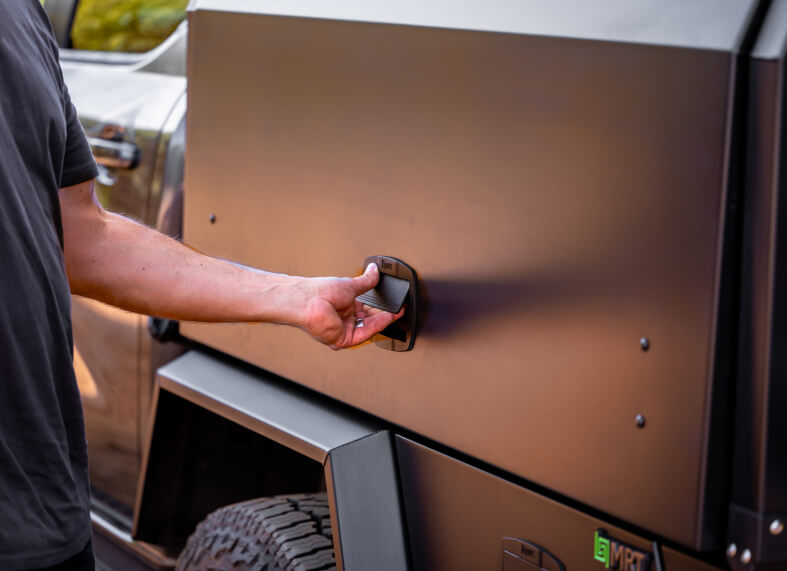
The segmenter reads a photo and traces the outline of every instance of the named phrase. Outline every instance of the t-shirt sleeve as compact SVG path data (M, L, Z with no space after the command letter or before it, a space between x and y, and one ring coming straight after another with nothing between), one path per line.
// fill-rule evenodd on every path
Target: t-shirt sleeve
M81 183L96 177L99 172L84 132L78 118L76 110L70 99L67 87L63 83L65 112L67 124L67 134L64 160L60 183L61 188Z

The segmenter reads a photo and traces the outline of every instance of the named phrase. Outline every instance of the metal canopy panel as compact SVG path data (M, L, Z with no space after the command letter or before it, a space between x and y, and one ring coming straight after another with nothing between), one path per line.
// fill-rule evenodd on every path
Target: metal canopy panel
M660 546L660 567L655 560L652 538L640 536L516 485L401 437L395 437L404 508L407 515L413 571L453 570L508 570L509 566L501 565L503 537L512 537L529 542L536 550L540 549L562 564L563 569L543 556L541 566L524 564L513 568L531 571L542 569L558 571L600 571L605 568L604 562L594 559L594 534L601 530L618 541L634 547L651 558L651 563L631 561L616 566L621 571L721 571L721 569L690 558L666 546ZM616 569L614 561L606 569Z
M653 44L727 51L736 49L745 31L745 26L756 3L752 0L683 0L667 2L654 2L650 0L498 0L457 0L450 2L415 0L368 0L361 2L350 0L326 2L319 0L196 0L190 5L191 10L257 14L457 29Z
M749 66L749 82L745 219L744 227L739 366L736 392L735 447L734 474L729 519L728 540L752 553L752 565L771 565L775 568L787 568L787 534L770 531L774 521L787 521L787 385L787 266L787 81L787 0L772 0L751 55Z
M184 334L685 545L701 547L721 538L704 530L705 517L721 506L705 504L715 465L707 465L726 185L733 54L719 51L254 14L246 3L243 13L203 10L199 2L190 13L185 242L205 252L274 271L305 275L351 274L370 254L392 255L414 267L430 301L429 315L412 352L395 354L372 347L337 353L319 346L298 330L280 327L183 325ZM714 47L734 50L749 9L703 2L710 23L722 15L737 22ZM598 36L598 25L588 19L588 37ZM640 337L649 338L649 351L640 350ZM647 420L642 429L634 421L639 413ZM255 3L262 12L276 3Z
M263 371L248 371L225 363L200 352L192 351L161 368L158 373L161 388L244 426L319 462L324 463L330 450L377 432L378 428L347 408L316 397L297 387L287 387L271 376L267 380Z

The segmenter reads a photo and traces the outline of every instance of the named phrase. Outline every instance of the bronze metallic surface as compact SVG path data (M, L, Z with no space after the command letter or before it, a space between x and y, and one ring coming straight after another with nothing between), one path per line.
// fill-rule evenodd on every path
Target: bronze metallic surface
M241 14L260 14L372 23L388 23L398 25L551 36L555 37L629 42L713 50L731 50L745 29L745 20L755 4L752 0L673 0L655 3L649 0L555 0L546 3L542 0L487 0L483 2L460 0L448 4L426 0L368 0L361 2L350 0L334 0L329 3L319 0L191 0L188 10L221 11Z
M518 538L536 545L562 563L568 571L603 570L605 564L594 559L594 533L602 528L607 535L652 556L651 538L638 536L571 508L403 438L396 437L404 503L408 522L414 571L451 571L455 570L498 571L503 565L502 539L506 537ZM661 551L663 569L683 571L719 571L718 567L709 565L662 546ZM624 568L633 571L649 571L646 567L633 565ZM652 562L649 570L659 569Z
M415 27L196 11L190 12L189 79L184 237L188 244L210 254L279 272L306 275L344 275L356 272L366 255L383 254L406 260L417 271L429 300L429 311L413 352L394 353L371 346L338 353L317 345L299 330L267 325L229 326L182 324L186 335L684 545L698 546L705 479L704 456L708 443L706 404L712 389L720 242L723 225L732 58L725 52ZM648 419L642 430L632 421L638 413ZM640 350L640 337L649 338L649 351Z

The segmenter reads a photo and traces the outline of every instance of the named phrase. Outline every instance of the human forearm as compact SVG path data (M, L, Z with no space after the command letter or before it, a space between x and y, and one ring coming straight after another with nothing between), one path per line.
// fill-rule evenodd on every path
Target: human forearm
M71 232L67 223L65 230L67 271L73 293L93 298L132 311L184 320L223 322L271 321L299 324L303 301L297 278L250 269L204 255L154 231L124 217L102 211L97 218L71 220L71 224L95 226L88 232Z
M265 272L206 256L176 241L126 218L104 211L94 198L92 181L60 190L66 268L72 292L99 300L132 311L184 320L219 322L276 322L297 326L321 342L335 348L348 347L365 341L399 317L363 306L356 298L377 283L379 276L376 266L370 266L362 276L351 278L303 278Z

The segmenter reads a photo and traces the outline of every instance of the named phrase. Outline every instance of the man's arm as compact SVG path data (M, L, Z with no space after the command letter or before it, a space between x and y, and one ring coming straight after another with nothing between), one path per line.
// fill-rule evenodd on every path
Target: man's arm
M105 211L95 199L93 181L59 189L63 225L66 268L72 293L94 298L127 310L181 320L220 322L273 322L297 326L332 348L348 347L365 341L400 316L375 310L365 311L356 296L375 286L380 277L375 266L370 266L363 275L355 278L305 278L270 273L243 267L204 255L162 234L121 216ZM357 318L364 318L364 327L355 328Z

